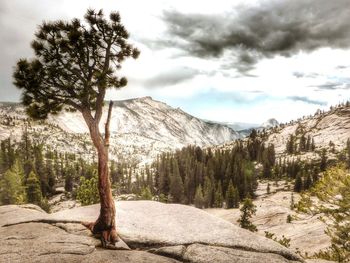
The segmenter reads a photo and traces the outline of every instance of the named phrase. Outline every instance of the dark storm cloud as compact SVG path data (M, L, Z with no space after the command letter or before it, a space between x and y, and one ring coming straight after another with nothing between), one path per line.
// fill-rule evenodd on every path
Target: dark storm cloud
M168 86L175 85L184 81L189 80L196 76L196 75L201 73L197 70L189 68L177 68L177 69L166 72L161 73L152 78L148 79L145 83L145 86L149 88L155 88Z
M194 56L209 58L219 58L232 52L236 59L232 64L240 71L249 71L260 58L269 58L279 54L287 57L302 51L310 52L322 47L341 48L348 48L350 44L350 0L309 0L297 1L293 0L283 1L263 1L258 5L249 7L242 5L223 15L185 14L176 11L165 11L162 18L166 22L169 39L159 42L160 45L179 48Z
M309 97L297 96L288 96L290 97L286 97L290 100L294 101L298 101L310 104L318 105L322 106L326 106L327 104L327 102L323 101L314 100L307 98Z

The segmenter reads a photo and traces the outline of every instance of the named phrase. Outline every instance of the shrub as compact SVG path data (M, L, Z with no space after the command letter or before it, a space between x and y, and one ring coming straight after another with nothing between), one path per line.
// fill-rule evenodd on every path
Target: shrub
M96 175L90 179L86 179L83 177L80 178L80 186L78 187L77 194L77 200L84 206L94 204L99 202L98 184L98 180Z

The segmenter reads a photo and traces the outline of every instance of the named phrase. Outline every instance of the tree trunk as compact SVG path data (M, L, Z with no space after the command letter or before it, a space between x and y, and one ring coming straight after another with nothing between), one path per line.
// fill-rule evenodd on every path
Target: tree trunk
M82 222L82 224L91 230L93 234L98 236L101 238L102 246L107 247L110 245L114 245L118 239L116 230L115 217L115 205L111 189L111 183L109 177L108 159L109 137L109 125L113 103L110 102L107 119L105 127L105 138L103 138L99 130L99 123L92 116L90 111L83 111L84 118L89 128L91 138L95 147L96 147L98 154L98 187L100 199L100 214L97 220L94 223Z

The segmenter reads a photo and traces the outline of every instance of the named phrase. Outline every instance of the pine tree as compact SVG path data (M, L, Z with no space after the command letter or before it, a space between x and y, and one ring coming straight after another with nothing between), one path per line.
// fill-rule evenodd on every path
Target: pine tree
M293 210L294 210L295 206L294 194L292 192L291 194L290 209Z
M311 150L311 151L315 151L316 148L314 139L312 137Z
M327 166L327 160L326 149L322 149L321 155L320 170L322 172L324 172L326 170Z
M23 184L24 177L24 173L19 162L15 161L14 165L6 171L0 181L0 201L3 205L14 204L21 204L26 202L26 198L25 191Z
M298 174L295 181L294 187L294 191L297 192L301 192L303 189L303 184L302 179L300 175L301 174Z
M70 192L74 191L73 190L73 179L72 174L68 171L66 171L65 174L65 187L64 185L65 191ZM68 170L67 167L66 169Z
M50 188L48 182L48 177L45 168L43 154L43 149L42 151L43 145L35 145L34 148L34 164L35 172L37 175L38 176L41 187L41 191L43 196L47 196L50 191Z
M172 198L173 202L177 203L181 203L183 199L184 193L184 187L182 179L180 175L178 164L176 160L173 160L173 164L172 167L173 171L173 175L171 176L170 185L170 194Z
M151 191L149 187L148 186L144 188L141 191L140 199L143 200L152 200L153 197Z
M196 189L196 191L194 201L195 207L199 208L203 208L204 202L204 200L203 193L201 185L199 185Z
M312 136L308 135L306 145L306 151L311 151L311 137Z
M307 142L304 134L302 134L300 138L299 149L300 152L305 152L307 149Z
M203 196L204 194L204 207L207 208L212 206L213 200L213 186L211 181L207 175L204 179Z
M234 187L232 182L230 179L229 185L226 192L226 205L227 209L233 208L237 208L239 205L239 194L237 188Z
M42 195L40 187L40 183L36 174L35 174L33 170L29 175L26 182L26 188L27 198L28 202L34 204L41 205L42 201Z
M98 182L97 174L91 178L90 179L86 179L83 177L80 178L80 184L77 190L77 200L84 206L98 203L99 199L99 195L97 186Z
M239 192L237 188L237 187L234 188L234 192L233 207L235 208L239 208L239 204L240 198Z
M253 232L256 232L257 230L256 226L250 221L250 220L254 214L255 216L256 211L256 207L253 203L252 199L248 198L245 198L243 201L243 205L240 210L241 212L241 216L238 220L237 222L239 223L240 227L247 229Z
M311 186L312 184L312 180L310 175L308 172L308 176L307 174L306 179L304 176L304 190L308 190Z
M346 145L346 149L347 163L348 168L350 168L350 139L348 139Z
M214 206L218 208L222 208L223 204L223 199L224 201L222 189L221 183L219 180L218 186L215 192L215 199Z
M51 194L52 193L54 192L54 188L56 181L56 176L55 176L52 164L52 160L48 159L46 160L45 171L47 175L48 181L49 190Z
M98 153L98 168L100 199L100 215L94 225L99 225L98 229L92 227L94 234L100 234L104 231L109 234L107 242L115 243L117 238L115 223L115 208L109 176L108 161L110 132L109 127L113 103L109 104L104 134L100 130L99 125L102 118L103 109L106 92L109 88L120 88L127 85L127 79L116 74L123 61L130 57L137 58L140 52L128 42L129 34L121 23L119 13L113 11L107 20L102 11L97 12L90 9L84 16L85 22L75 19L64 21L44 22L39 28L31 45L34 51L35 59L30 60L22 59L18 61L13 76L15 85L23 91L22 102L26 108L26 112L32 117L38 119L46 119L50 113L56 114L63 110L80 111L89 129L91 139ZM102 246L106 245L104 238L102 238Z
M289 137L289 139L287 141L286 149L287 153L292 154L296 153L295 152L295 137L292 133Z

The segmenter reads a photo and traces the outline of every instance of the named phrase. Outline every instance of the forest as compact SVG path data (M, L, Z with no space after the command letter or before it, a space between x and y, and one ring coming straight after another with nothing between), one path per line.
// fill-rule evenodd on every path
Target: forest
M229 208L238 207L241 201L247 197L253 198L259 179L279 180L286 179L294 182L294 191L299 192L309 189L318 179L320 172L324 171L332 162L328 160L326 150L320 151L320 159L312 162L307 162L297 159L276 158L273 144L266 146L263 141L264 133L254 130L246 140L237 140L231 149L201 148L197 146L188 146L173 152L160 154L151 164L143 166L111 160L110 165L110 175L114 195L133 194L140 199L154 199L162 202L192 204L199 208L216 207L222 207ZM24 132L20 142L14 142L9 139L1 141L0 148L0 204L11 204L34 203L49 211L48 199L55 194L58 187L63 187L69 197L75 199L86 205L99 202L97 190L97 163L90 160L85 160L75 154L69 153L60 153L45 145L33 143L30 134ZM314 151L313 141L310 137L305 140L305 148L302 144L303 140L291 135L286 146L286 152L293 145L294 150ZM347 144L347 153L339 154L339 160L349 161L350 140Z

